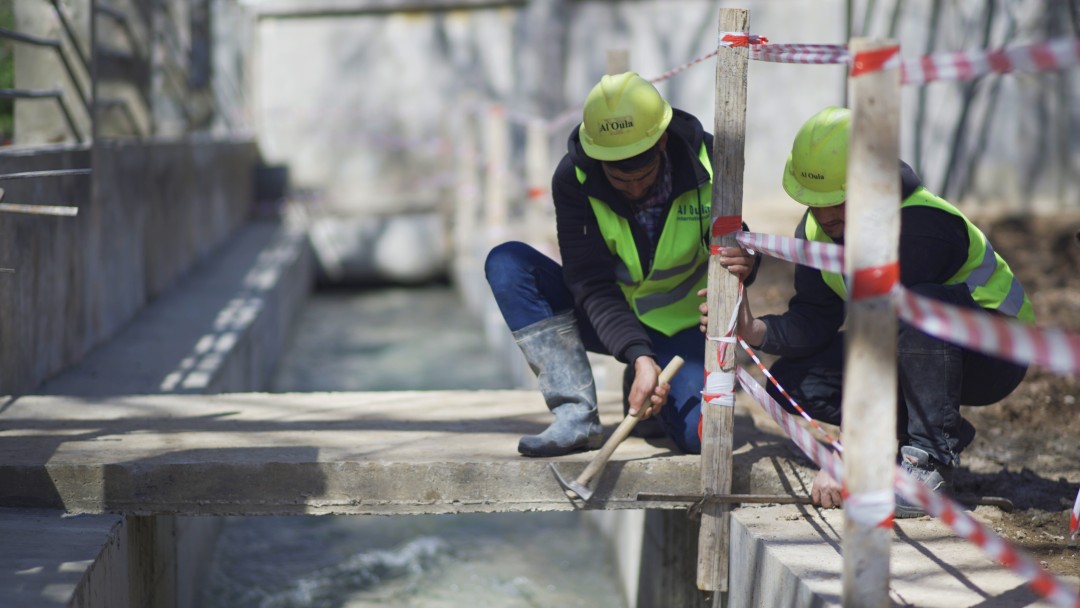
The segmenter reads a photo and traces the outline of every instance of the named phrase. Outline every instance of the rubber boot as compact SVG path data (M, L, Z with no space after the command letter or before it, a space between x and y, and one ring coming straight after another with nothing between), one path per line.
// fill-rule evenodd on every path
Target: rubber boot
M591 368L579 334L573 313L564 313L528 326L512 333L533 372L537 375L539 387L549 409L555 416L554 422L540 434L521 437L517 451L526 456L550 457L599 448L602 443L602 428L598 417L596 390Z

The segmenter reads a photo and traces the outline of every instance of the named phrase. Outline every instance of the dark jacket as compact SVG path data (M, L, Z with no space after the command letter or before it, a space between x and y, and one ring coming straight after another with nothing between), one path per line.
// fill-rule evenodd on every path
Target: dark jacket
M599 162L584 155L576 127L569 137L568 150L555 171L552 182L558 241L564 269L564 279L574 298L577 308L583 311L609 353L622 362L630 362L642 355L654 356L651 342L643 326L631 309L617 283L614 272L616 257L608 250L587 197L592 196L604 201L618 214L629 220L645 274L649 272L654 257L650 240L634 219L631 204L608 183ZM711 153L712 137L695 117L680 110L676 110L668 127L667 154L673 168L671 200L709 182L709 175L698 159L698 153L703 143ZM582 168L589 177L583 185L576 176L575 166ZM703 225L703 247L708 243L708 225Z
M780 356L803 357L815 354L825 347L840 329L845 320L846 303L826 285L819 270L797 265L794 276L795 295L789 300L788 310L781 315L765 315L761 317L767 328L760 350ZM922 206L911 206L900 209L899 258L901 284L908 287L921 284L943 284L957 272L967 259L969 239L963 219L938 209ZM922 185L920 177L905 163L901 163L901 200L905 199ZM805 238L806 213L794 233L797 238Z

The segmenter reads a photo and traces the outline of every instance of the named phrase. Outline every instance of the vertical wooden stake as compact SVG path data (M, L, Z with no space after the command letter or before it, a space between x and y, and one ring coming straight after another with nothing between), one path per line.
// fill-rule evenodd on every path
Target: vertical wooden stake
M611 75L623 73L630 70L630 62L629 51L626 49L608 49L606 56L606 74Z
M891 528L879 524L892 513L896 442L896 355L897 321L889 291L898 278L899 213L900 209L899 144L900 74L896 65L866 70L889 49L899 50L895 41L873 41L855 38L849 44L855 59L850 79L851 120L847 176L847 202L845 224L845 265L849 295L842 408L845 480L849 495L845 502L843 606L884 607L890 605L888 593Z
M456 166L455 201L453 212L453 230L454 254L453 267L455 283L461 291L466 305L471 311L479 313L484 310L485 294L489 291L476 270L483 267L484 257L488 250L486 241L475 236L483 230L480 224L481 206L479 130L475 96L465 96L463 106L471 109L462 113L454 139L456 146L454 157Z
M502 106L493 103L487 110L485 129L485 142L483 155L486 172L483 212L484 216L488 249L506 239L509 219L509 206L507 194L507 160L509 156L509 128L506 113Z
M525 174L527 193L525 216L525 240L534 244L537 249L549 255L556 248L554 239L547 238L547 231L553 224L553 206L550 185L552 170L549 148L549 138L546 123L538 119L530 121L526 127L525 158Z
M743 187L748 47L722 49L717 58L715 118L713 156L712 220L735 217L741 218ZM733 396L729 405L702 402L703 424L701 466L703 494L730 494L732 474L732 436L734 420ZM704 591L726 592L728 588L729 512L727 506L714 503L702 508L698 550L697 587ZM738 295L738 279L720 266L715 256L710 256L708 268L708 337L718 337L724 334L733 315ZM719 32L748 32L749 12L744 9L720 9ZM723 373L734 375L734 349L729 347L730 358L722 367L717 357L719 343L710 339L706 344L705 363L706 374ZM711 237L710 244L716 246L736 246L734 234Z

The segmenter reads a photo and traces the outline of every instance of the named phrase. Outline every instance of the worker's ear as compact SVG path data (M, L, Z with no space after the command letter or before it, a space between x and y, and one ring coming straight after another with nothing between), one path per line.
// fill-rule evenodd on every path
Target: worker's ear
M666 144L668 137L668 133L665 131L661 136L657 143L661 152L666 152Z

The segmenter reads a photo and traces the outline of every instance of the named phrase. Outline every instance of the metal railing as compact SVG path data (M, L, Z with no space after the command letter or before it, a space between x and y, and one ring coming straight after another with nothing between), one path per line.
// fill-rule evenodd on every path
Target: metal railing
M62 40L39 37L3 28L0 28L0 38L28 45L52 49L59 58L66 72L81 103L88 114L93 111L87 94L83 89L63 48ZM63 97L63 90L58 89L46 90L22 89L0 89L0 98L11 99L48 99L53 98L57 100L67 123L77 141L81 143L85 140L77 126L69 107Z

